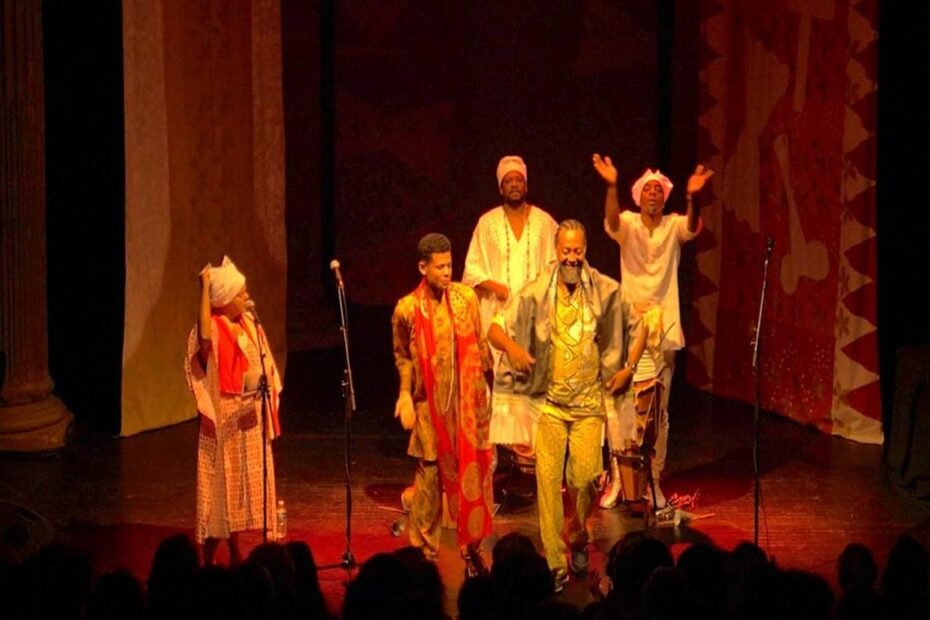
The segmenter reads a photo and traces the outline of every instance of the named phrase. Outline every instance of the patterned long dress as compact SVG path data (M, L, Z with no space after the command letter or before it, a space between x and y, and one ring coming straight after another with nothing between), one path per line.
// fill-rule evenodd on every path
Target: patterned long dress
M215 317L211 325L211 349L205 370L198 354L200 343L196 326L190 333L185 368L188 384L196 400L199 414L196 515L195 538L201 543L207 538L228 538L231 533L262 528L263 446L267 465L267 523L270 532L275 530L275 485L274 464L271 443L275 433L271 410L276 410L281 383L270 352L266 348L266 366L271 387L271 405L266 412L266 438L262 441L261 400L256 393L234 394L221 392L215 356L219 350L217 320L228 321L222 317ZM260 327L256 330L251 320L242 316L251 337L238 337L237 342L248 361L250 370L254 371L260 368L259 352L255 342L256 335L261 334L263 345L267 342Z

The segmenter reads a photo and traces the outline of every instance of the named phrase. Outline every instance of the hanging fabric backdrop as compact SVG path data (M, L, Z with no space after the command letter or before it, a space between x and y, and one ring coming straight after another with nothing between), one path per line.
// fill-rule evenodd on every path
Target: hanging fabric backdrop
M882 442L876 325L875 152L877 41L877 3L852 0L778 0L762 3L727 0L705 1L702 12L701 109L700 157L717 170L703 210L707 232L699 238L688 351L688 382L727 397L753 402L751 346L758 311L766 238L774 239L761 341L762 406L834 434L869 443Z
M281 371L285 362L285 323L286 249L284 219L284 167L279 3L274 0L123 1L126 180L126 263L121 435L128 435L188 419L196 413L183 378L182 363L188 332L195 322L199 299L198 271L208 260L216 264L226 252L246 275L250 294L256 300Z
M633 0L587 2L513 0L509 2L472 2L458 0L442 3L443 11L425 11L419 3L337 3L335 32L336 118L335 124L336 194L335 251L341 262L352 303L392 305L418 283L414 247L426 232L442 231L453 241L454 278L460 279L471 234L481 213L501 203L495 172L501 155L522 154L528 166L529 200L559 219L573 216L595 232L602 230L603 184L591 167L591 152L613 153L624 175L654 163L656 102L655 39L657 15L654 5ZM616 274L617 245L603 234L591 234L589 261Z

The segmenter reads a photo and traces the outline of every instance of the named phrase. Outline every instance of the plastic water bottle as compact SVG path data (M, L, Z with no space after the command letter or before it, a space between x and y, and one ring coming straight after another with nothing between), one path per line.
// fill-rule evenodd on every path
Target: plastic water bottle
M283 498L277 501L276 516L276 527L274 533L275 540L280 541L284 540L287 535L287 512Z

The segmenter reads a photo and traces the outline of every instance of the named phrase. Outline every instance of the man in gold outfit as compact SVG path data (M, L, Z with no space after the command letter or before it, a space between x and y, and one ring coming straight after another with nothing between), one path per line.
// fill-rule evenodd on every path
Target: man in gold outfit
M585 523L595 497L594 480L602 470L601 441L606 409L619 406L618 393L628 388L633 368L623 366L626 322L618 282L592 269L585 260L586 238L584 226L574 219L560 222L555 238L557 261L517 294L489 328L488 340L507 354L495 379L495 389L512 394L515 400L540 413L536 441L536 471L540 537L559 592L567 581L569 563L565 554L571 547L571 569L576 573L587 572L589 532ZM560 492L564 470L574 510L567 527ZM568 446L568 467L564 465Z

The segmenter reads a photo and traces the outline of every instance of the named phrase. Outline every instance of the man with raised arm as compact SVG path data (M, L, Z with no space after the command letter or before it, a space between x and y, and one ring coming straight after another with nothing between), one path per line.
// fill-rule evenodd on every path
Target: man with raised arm
M617 170L610 158L593 154L593 165L607 185L605 204L605 230L620 246L622 294L625 301L641 315L654 306L661 312L649 314L655 327L662 325L662 334L652 333L652 339L660 338L661 343L651 347L654 352L658 346L662 354L648 356L653 362L638 369L634 381L634 393L638 381L656 380L660 389L655 450L651 463L656 496L650 498L657 509L665 508L666 500L658 484L665 466L669 428L668 405L676 351L683 348L685 341L680 319L678 272L682 245L698 236L703 224L692 196L703 188L714 172L699 164L687 182L685 215L665 213L665 207L673 186L672 182L658 170L647 169L632 185L631 196L639 211L621 210L617 190ZM602 501L602 506L615 503L620 484L614 481ZM608 429L612 453L619 451L616 428ZM612 459L612 469L616 471L616 460Z

